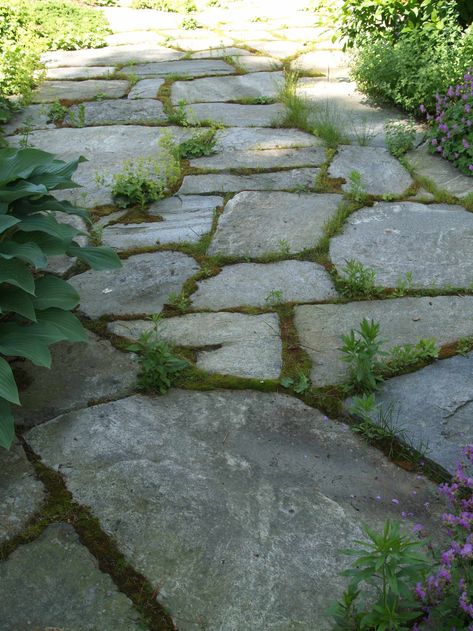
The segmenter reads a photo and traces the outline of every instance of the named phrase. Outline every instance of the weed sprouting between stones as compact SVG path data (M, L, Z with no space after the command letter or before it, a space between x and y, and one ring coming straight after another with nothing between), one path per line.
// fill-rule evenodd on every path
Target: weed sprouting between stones
M376 285L376 274L374 270L364 266L361 262L351 259L346 261L346 263L336 283L337 290L344 296L348 298L362 297L367 298L373 298L377 297L382 293L382 289Z
M415 124L413 120L403 121L391 120L384 124L385 136L385 142L389 152L394 156L398 158L413 148L416 134Z
M358 330L353 329L347 334L341 336L343 345L340 349L343 355L342 360L348 364L349 368L349 376L350 382L358 392L370 392L375 391L382 380L380 373L381 364L379 358L387 353L382 350L383 340L379 339L380 324L372 320L370 321L365 318L361 322Z
M190 138L179 144L179 155L181 159L197 158L199 157L212 155L215 151L216 135L217 127L211 127L208 129L195 131Z

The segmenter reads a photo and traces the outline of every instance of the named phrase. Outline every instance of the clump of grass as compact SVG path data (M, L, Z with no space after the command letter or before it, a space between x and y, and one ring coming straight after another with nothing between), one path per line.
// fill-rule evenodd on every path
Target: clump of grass
M202 25L198 23L196 19L192 17L187 17L182 20L182 22L180 26L185 30L193 30L197 29L202 28Z
M384 127L385 133L385 142L388 149L391 154L396 157L400 157L413 148L416 134L415 124L413 120L403 121L391 120L386 123Z
M285 81L278 94L278 100L282 103L285 108L285 115L278 121L278 125L282 127L293 127L311 133L313 128L309 121L309 116L311 108L309 102L304 98L297 94L297 86L299 78L299 73L290 71L285 74Z
M215 151L216 135L217 127L212 127L205 130L199 130L193 133L189 139L179 144L179 154L182 159L197 158L199 157L212 155Z
M327 147L335 149L340 144L349 144L349 141L343 132L344 122L343 118L338 109L327 101L323 104L314 104L311 113L310 120L312 129L312 133L323 140Z
M66 116L68 112L68 108L62 105L59 101L56 101L50 105L47 112L47 117L48 122L59 123L63 121Z
M346 265L342 268L341 273L336 283L337 289L340 293L348 298L354 298L358 297L369 298L373 298L379 296L382 291L382 289L376 285L376 274L374 270L365 266L360 262L354 259L346 260Z
M350 173L348 180L349 186L348 197L354 201L359 204L363 204L367 202L369 198L369 196L366 191L363 183L361 174L358 171L354 170Z

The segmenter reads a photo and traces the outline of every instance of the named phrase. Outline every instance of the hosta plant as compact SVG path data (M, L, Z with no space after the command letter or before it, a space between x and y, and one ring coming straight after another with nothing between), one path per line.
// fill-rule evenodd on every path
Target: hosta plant
M121 266L114 251L104 247L81 247L75 239L81 232L70 225L60 222L61 214L76 215L86 219L87 213L66 201L59 201L49 192L78 186L70 178L83 158L68 162L56 159L53 155L35 148L0 148L0 445L8 448L15 437L11 404L20 405L19 393L10 363L13 358L24 358L38 366L51 367L50 345L60 341L85 341L86 333L79 320L70 312L79 304L79 295L69 283L47 271L49 256L64 255L75 257L97 270Z

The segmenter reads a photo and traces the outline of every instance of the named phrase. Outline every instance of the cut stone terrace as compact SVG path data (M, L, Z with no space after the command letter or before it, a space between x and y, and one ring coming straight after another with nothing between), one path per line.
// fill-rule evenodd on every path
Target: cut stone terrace
M72 630L178 629L182 631L276 631L330 629L324 610L345 586L340 574L348 562L339 551L360 537L362 525L380 526L386 518L401 519L407 532L417 522L434 535L443 507L430 476L401 467L353 432L339 393L337 404L329 406L324 392L340 392L350 376L340 352L341 338L365 318L378 321L386 349L433 337L443 359L385 380L377 399L400 410L395 424L401 438L416 450L428 442L427 459L451 473L463 445L473 440L473 354L469 353L473 330L473 217L468 199L473 181L426 152L421 140L402 165L385 149L383 123L402 114L368 104L347 77L347 62L318 15L304 9L304 3L220 2L218 7L203 6L192 16L200 28L186 28L185 15L124 7L104 9L112 30L106 48L46 54L46 78L29 106L5 127L11 146L25 142L67 159L85 155L74 177L82 188L62 192L62 196L91 210L94 226L77 225L119 252L124 264L118 271L79 271L72 261L55 258L51 270L68 278L81 295L79 313L91 327L89 344L55 346L52 371L20 365L23 387L17 421L23 442L0 454L0 540L6 544L0 567L0 631L50 627ZM119 209L112 198L113 179L128 160L159 159L163 136L179 143L215 122L219 124L212 154L187 160L175 192L142 211ZM193 362L192 375L162 397L137 390L138 358L122 349L148 329L153 314L162 314L158 335ZM377 300L341 293L348 260L357 261L375 273ZM299 72L297 92L309 109L306 130L296 129L279 96L290 71ZM334 151L308 130L320 111L328 111L344 140ZM68 107L63 122L50 123L48 109L58 100ZM55 512L61 482L71 495L70 506Z

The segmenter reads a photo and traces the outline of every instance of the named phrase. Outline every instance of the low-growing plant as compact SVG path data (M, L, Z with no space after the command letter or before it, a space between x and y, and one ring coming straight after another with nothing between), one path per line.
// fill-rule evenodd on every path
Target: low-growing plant
M177 293L171 292L168 297L168 304L182 313L188 310L190 306L190 300L185 294L181 293Z
M346 126L346 122L338 108L328 101L324 103L316 104L309 108L309 119L313 134L321 138L325 143L327 147L334 149L340 144L348 144L348 140L342 129Z
M347 334L341 337L343 345L340 349L342 356L342 360L348 364L349 370L349 378L350 382L356 391L369 393L374 391L378 388L378 384L383 380L380 373L382 365L380 361L381 357L387 354L382 349L384 341L379 338L380 324L374 321L364 318L361 322L358 330L353 329Z
M280 239L278 243L278 249L280 254L284 256L288 256L290 253L290 246L289 242L285 239Z
M309 121L310 105L307 99L302 97L297 94L297 87L299 79L299 73L292 72L286 72L284 85L280 88L277 99L285 108L285 112L282 118L276 122L278 125L284 127L293 127L312 133L312 126Z
M399 278L396 283L396 286L393 292L393 296L402 297L406 295L413 287L413 276L412 272L406 272L404 276Z
M132 7L139 9L153 9L167 12L190 13L197 10L197 6L193 0L133 0Z
M197 29L202 28L202 24L198 23L196 19L192 17L187 17L182 20L182 21L180 26L185 30L193 30Z
M20 405L19 394L10 363L13 358L25 358L38 366L51 367L50 345L63 340L86 341L86 333L79 320L70 312L79 304L79 296L70 284L47 271L48 256L63 255L75 257L96 270L120 267L120 260L110 248L86 246L81 247L75 239L82 233L74 227L57 219L62 213L88 218L87 212L65 201L60 201L49 193L79 186L70 178L83 158L68 162L56 159L53 155L35 148L6 148L0 150L0 392L0 445L9 448L15 435L11 405Z
M387 361L387 368L392 372L397 372L421 362L437 359L439 355L439 350L435 338L420 339L416 344L408 344L395 346L390 349Z
M163 394L167 392L172 385L173 378L190 365L188 361L175 355L169 345L159 337L159 326L161 319L159 315L150 317L152 324L152 328L142 333L137 341L127 347L129 351L138 353L139 357L139 366L138 385L140 389L147 391L153 391Z
M360 172L353 170L349 175L348 180L349 188L348 192L348 196L354 201L359 204L362 204L366 202L368 198L368 195L364 186Z
M186 127L190 125L186 108L186 100L180 99L176 107L171 108L167 113L168 119L171 124Z
M160 141L160 158L145 157L126 161L122 172L113 176L112 195L115 202L119 207L124 208L135 205L143 209L149 204L165 197L179 180L181 176L181 169L178 148L174 145L170 136L163 136Z
M282 303L283 299L283 292L280 290L271 290L267 295L265 298L265 303L269 306L270 306Z
M290 377L283 377L280 381L281 385L285 388L293 388L294 392L298 394L303 394L308 391L311 387L311 383L310 379L303 371L299 369L298 373L297 378L294 379Z
M435 115L427 114L432 126L428 135L430 151L453 163L463 173L473 176L473 70L465 74L463 82L449 88L444 96L437 94ZM425 111L425 106L421 105L422 110Z
M198 158L199 157L212 155L215 151L216 135L216 128L212 127L211 128L194 132L190 138L184 141L179 144L179 154L182 159Z
M49 106L47 114L48 118L48 122L58 123L63 121L68 112L68 108L62 105L59 101L56 101Z
M370 298L376 297L380 294L381 290L376 284L376 274L374 270L365 266L360 262L354 259L346 260L346 264L342 269L336 283L338 291L343 295L349 298L361 297Z
M456 348L456 352L461 355L465 355L472 351L473 349L473 336L467 336L469 337L465 337L458 340Z
M394 156L398 158L400 157L413 148L416 135L415 123L412 119L411 120L405 121L392 120L387 122L384 126L385 134L385 142L389 152Z
M79 104L78 106L74 106L75 109L69 109L68 114L68 121L72 127L83 128L85 125L85 120L86 112L84 104Z

